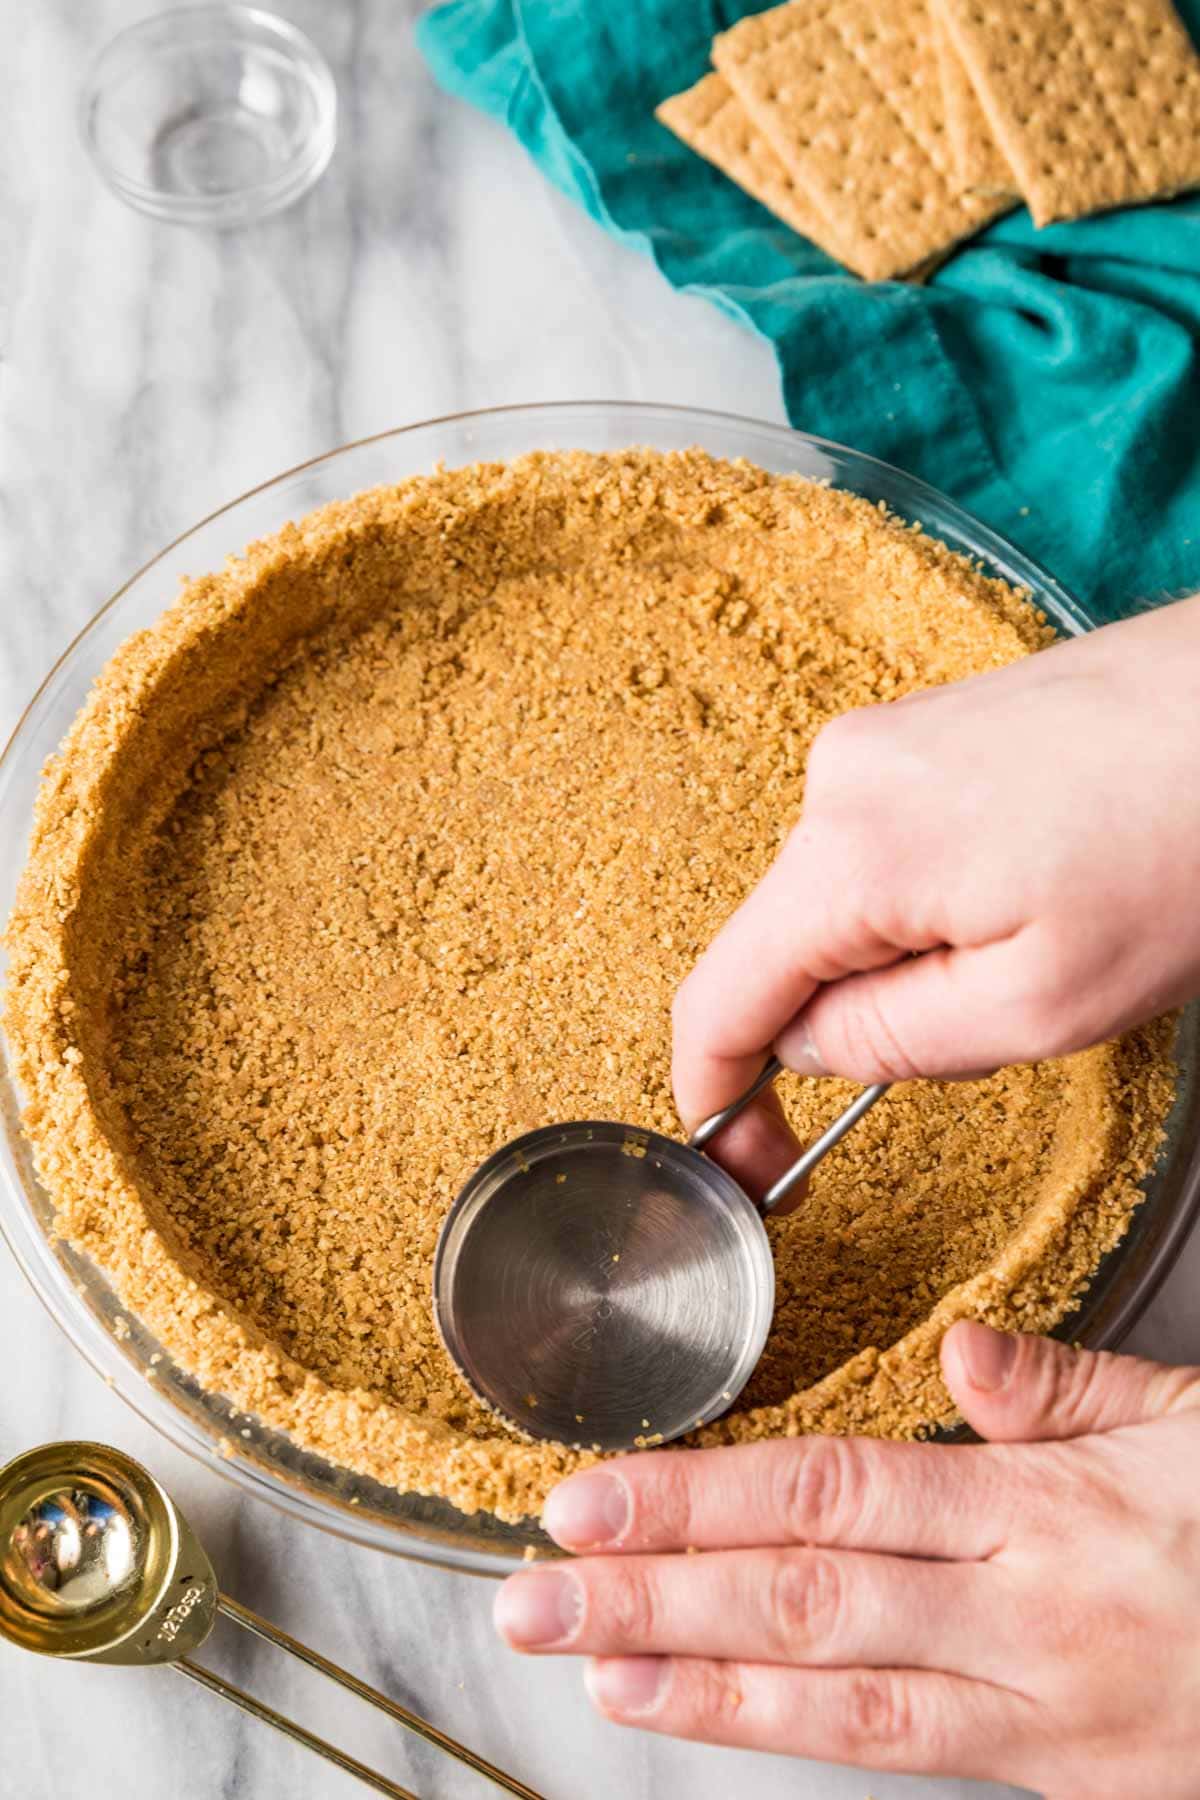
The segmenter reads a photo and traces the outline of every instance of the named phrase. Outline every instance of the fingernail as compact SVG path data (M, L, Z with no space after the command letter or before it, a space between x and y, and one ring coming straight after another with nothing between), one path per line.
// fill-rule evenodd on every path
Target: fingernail
M655 1709L665 1688L668 1659L661 1657L608 1658L590 1663L585 1670L585 1681L590 1697L604 1711L632 1717L645 1717Z
M494 1604L494 1623L501 1636L512 1646L520 1648L544 1648L569 1641L577 1631L583 1615L584 1599L581 1584L571 1571L546 1569L516 1575L508 1579L500 1589Z
M804 1076L823 1076L829 1072L816 1046L811 1029L802 1016L783 1033L776 1046L776 1051L785 1067L792 1072Z
M543 1524L551 1536L563 1547L578 1550L592 1549L620 1541L628 1528L631 1512L630 1497L624 1479L602 1470L571 1477L551 1492L543 1512Z
M960 1328L959 1339L964 1366L971 1385L979 1391L994 1392L1001 1390L1009 1380L1019 1347L1015 1337L973 1321Z

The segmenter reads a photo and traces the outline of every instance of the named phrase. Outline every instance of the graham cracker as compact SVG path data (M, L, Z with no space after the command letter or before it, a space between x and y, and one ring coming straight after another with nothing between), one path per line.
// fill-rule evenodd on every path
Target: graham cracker
M1017 190L1013 172L995 139L966 70L945 27L934 13L934 34L948 135L956 163L958 179L962 189L995 194L1015 194Z
M1200 60L1170 0L1058 0L1052 7L1035 0L936 0L937 10L972 81L994 135L1015 174L1036 224L1042 225L1125 204L1166 197L1200 184Z
M697 152L793 229L841 263L848 260L833 223L795 180L764 136L757 130L721 74L710 73L693 87L660 103L655 116L693 151Z
M794 178L826 215L834 217L851 266L870 280L898 275L944 252L1006 209L1006 199L961 192L949 140L927 0L812 0L790 0L788 4L748 18L714 41L713 61Z

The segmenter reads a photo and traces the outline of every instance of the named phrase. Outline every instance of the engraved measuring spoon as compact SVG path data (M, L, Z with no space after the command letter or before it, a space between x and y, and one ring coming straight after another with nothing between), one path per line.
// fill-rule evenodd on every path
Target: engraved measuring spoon
M186 1520L164 1489L135 1461L116 1449L91 1442L69 1441L34 1448L0 1469L0 1635L27 1649L52 1656L132 1666L166 1664L278 1730L392 1800L419 1800L415 1795L190 1658L211 1634L218 1612L320 1673L521 1800L543 1800L535 1791L219 1590L213 1568Z

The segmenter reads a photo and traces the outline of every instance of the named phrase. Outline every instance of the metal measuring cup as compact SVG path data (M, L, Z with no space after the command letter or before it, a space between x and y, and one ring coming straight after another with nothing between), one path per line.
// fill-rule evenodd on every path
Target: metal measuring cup
M589 1121L537 1128L501 1148L476 1170L454 1201L440 1232L433 1273L434 1313L444 1345L476 1397L526 1436L616 1452L674 1439L726 1413L762 1356L774 1308L774 1264L763 1220L887 1091L887 1083L866 1088L756 1205L729 1173L703 1153L706 1146L783 1071L773 1056L745 1094L703 1123L687 1143L617 1123Z

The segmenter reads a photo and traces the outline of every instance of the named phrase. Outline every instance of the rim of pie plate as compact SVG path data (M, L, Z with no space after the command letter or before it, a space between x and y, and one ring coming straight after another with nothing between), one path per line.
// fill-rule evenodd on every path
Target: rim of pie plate
M71 643L29 704L0 760L0 918L10 913L43 764L57 748L100 669L125 639L154 621L170 605L182 577L221 566L227 557L328 501L445 466L515 457L536 450L701 449L721 458L744 458L772 472L803 474L879 501L1030 595L1062 635L1077 635L1094 624L1077 601L1035 563L929 486L875 459L785 427L699 409L628 402L566 402L495 408L420 422L340 447L271 479L224 506L181 535L129 579ZM281 1434L256 1423L251 1443L232 1437L227 1404L206 1393L123 1308L101 1271L52 1234L53 1205L38 1181L18 1125L20 1101L6 1058L0 1077L0 1230L41 1300L91 1367L157 1431L237 1486L304 1521L357 1542L465 1572L502 1575L524 1554L548 1552L549 1542L535 1524L506 1525L489 1514L464 1515L444 1500L394 1492L300 1449ZM1110 1348L1130 1328L1166 1277L1200 1209L1200 1086L1195 1079L1198 1013L1190 1008L1179 1035L1179 1089L1167 1126L1167 1147L1123 1242L1106 1258L1079 1308L1058 1329L1072 1339Z

